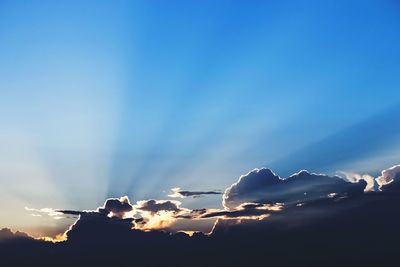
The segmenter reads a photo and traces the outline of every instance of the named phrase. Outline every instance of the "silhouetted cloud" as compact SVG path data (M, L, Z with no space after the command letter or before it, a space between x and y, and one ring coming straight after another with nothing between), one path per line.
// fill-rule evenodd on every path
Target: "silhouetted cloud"
M125 214L126 213L132 211L133 208L127 196L122 197L118 199L114 198L107 199L103 207L98 210L103 210L109 213L112 213L109 215L122 218Z
M77 216L88 213L85 211L68 210L57 210L57 212L59 212L63 214Z
M124 197L116 198L112 198L106 199L106 200L103 206L99 207L95 210L84 211L70 210L61 210L63 209L53 210L53 211L57 213L65 214L69 215L78 216L88 214L95 214L97 213L105 216L122 218L126 215L125 214L133 210L133 207L130 202L128 197L126 196L122 196Z
M218 195L222 194L221 192L217 191L188 191L182 190L178 187L176 188L171 188L172 194L167 195L170 197L175 198L197 197L199 197L205 195Z
M101 212L93 211L89 211L87 212L81 213L79 218L65 233L68 239L69 240L79 242L83 241L87 239L101 239L106 237L110 239L109 235L114 235L121 232L128 232L133 228L135 219L131 218L123 219L119 217L112 217L108 216Z
M121 223L128 224L130 229L150 230L161 229L168 230L170 225L175 222L177 217L190 211L190 210L180 207L181 202L173 200L145 200L139 201L134 205L131 204L127 196L124 197L107 199L102 207L92 210L76 211L78 210L55 210L57 212L70 215L79 216L79 220L74 225L82 223L81 221L98 221L103 224L110 223L120 225Z
M181 204L181 202L173 200L144 200L142 201L138 201L136 206L135 204L136 209L153 213L156 213L162 211L168 211L177 212L181 210L179 207Z
M208 218L212 218L216 217L222 219L228 219L232 218L241 220L245 219L250 220L259 220L267 218L271 213L280 211L285 207L281 204L277 204L273 205L257 203L243 203L237 207L233 210L221 210L215 209L205 210L205 212L200 212L196 218L202 218L200 219ZM196 214L196 211L193 212Z
M11 229L7 228L3 228L1 229L0 230L0 242L3 242L11 240L20 239L34 239L26 233L19 231L13 232Z
M310 173L304 170L294 174L285 179L281 178L268 169L256 169L240 177L238 181L225 190L223 197L223 205L228 209L234 209L244 202L252 202L269 204L282 203L286 205L300 203L321 198L326 198L331 193L344 197L354 194L361 194L366 186L366 181L360 181L357 183L350 183L337 176L330 177L326 175Z

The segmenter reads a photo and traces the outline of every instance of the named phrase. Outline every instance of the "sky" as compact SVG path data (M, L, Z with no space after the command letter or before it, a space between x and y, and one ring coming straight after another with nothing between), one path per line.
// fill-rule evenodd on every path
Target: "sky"
M105 199L126 196L133 202L145 199L166 199L172 188L222 192L241 176L256 168L266 167L285 178L301 169L333 175L338 171L379 175L380 171L399 163L400 133L400 75L400 5L395 1L211 1L98 1L4 1L0 2L0 207L0 227L12 227L38 235L43 227L54 228L67 223L30 216L25 208L55 208L82 210L101 206ZM182 200L190 208L222 208L219 194Z

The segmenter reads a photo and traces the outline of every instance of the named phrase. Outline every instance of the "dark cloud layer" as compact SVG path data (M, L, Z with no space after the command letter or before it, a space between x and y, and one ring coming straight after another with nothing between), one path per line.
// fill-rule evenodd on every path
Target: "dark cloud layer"
M265 220L247 220L240 223L236 220L219 220L211 236L196 234L191 237L184 234L170 234L158 231L145 232L130 229L131 221L87 213L68 231L68 241L55 244L50 244L37 241L23 245L19 243L0 244L0 256L5 266L128 266L132 265L147 266L292 266L396 266L398 262L397 252L398 244L400 216L398 212L400 185L397 180L387 185L387 190L354 196L338 201L334 201L330 199L318 200L301 207L294 206L275 213ZM248 208L257 208L257 204L249 204Z

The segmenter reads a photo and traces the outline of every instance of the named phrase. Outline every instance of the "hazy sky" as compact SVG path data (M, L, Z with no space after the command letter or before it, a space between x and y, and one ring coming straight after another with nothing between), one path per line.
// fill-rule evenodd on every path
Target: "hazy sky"
M400 114L400 5L395 1L188 1L95 1L10 1L0 1L0 185L1 205L0 226L14 226L22 230L45 224L44 219L29 216L23 207L85 209L100 206L105 198L126 195L132 200L154 198L165 199L171 188L178 187L189 190L224 190L241 175L257 167L271 167L276 173L284 176L301 169L332 174L338 171L376 172L399 162L400 128L398 121ZM220 196L211 196L187 205L220 207ZM57 222L47 221L49 228Z

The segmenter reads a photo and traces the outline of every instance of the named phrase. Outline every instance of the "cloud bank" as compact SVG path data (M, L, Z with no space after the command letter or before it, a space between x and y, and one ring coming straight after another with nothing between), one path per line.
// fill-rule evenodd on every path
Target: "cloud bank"
M394 261L398 242L400 217L397 211L400 204L400 165L383 170L377 178L365 174L345 173L343 178L301 171L283 179L268 169L256 169L242 176L224 191L222 201L224 208L187 209L178 200L144 200L131 203L128 197L106 199L103 205L93 210L27 209L27 211L52 216L69 215L78 216L77 220L59 239L57 244L34 239L23 233L4 229L0 230L0 256L5 264L12 266L24 266L28 263L46 266L47 262L61 266L93 265L97 266L124 265L134 262L146 266L159 266L167 262L177 266L200 266L211 265L232 266L255 265L265 261L274 266L290 266L302 264L309 266L352 265L352 259L363 266L385 266ZM216 218L212 232L207 235L181 229L190 235L172 229L174 224L179 221L200 222Z
M400 165L382 171L381 175L376 178L366 174L362 175L348 172L340 172L344 177L313 173L303 170L285 178L280 177L268 168L255 169L244 175L240 176L238 180L226 189L222 196L223 209L213 208L207 208L191 210L183 207L181 201L171 200L142 200L132 204L127 196L107 199L103 205L94 210L83 211L54 209L50 208L39 209L25 208L27 211L41 214L45 213L54 218L64 218L60 215L79 216L78 220L72 227L84 220L107 222L113 224L128 224L129 228L148 231L155 230L162 230L175 232L181 230L186 232L185 228L172 230L175 223L179 220L199 221L212 218L221 220L263 220L284 211L291 212L293 207L300 208L306 205L314 207L314 212L324 202L341 202L345 199L352 199L361 197L366 194L383 192L389 190L391 184L400 177ZM175 195L185 197L206 194L220 194L213 191L183 191L176 187L173 191ZM375 189L375 184L379 185L379 189ZM64 235L68 237L68 230Z

